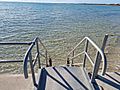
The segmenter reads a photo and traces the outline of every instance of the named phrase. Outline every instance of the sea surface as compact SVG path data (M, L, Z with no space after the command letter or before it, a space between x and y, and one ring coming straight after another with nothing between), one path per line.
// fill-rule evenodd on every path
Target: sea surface
M35 37L39 37L45 45L47 48L54 63L54 65L63 64L66 62L66 57L68 52L85 36L87 36L94 40L98 45L99 46L101 46L101 43L103 38L105 34L107 34L111 35L109 39L109 45L118 46L120 46L120 7L118 6L107 6L93 5L71 4L53 4L45 3L47 4L39 3L10 3L0 2L0 42L27 42L32 41ZM24 56L25 53L28 47L26 46L11 46L7 45L9 46L0 46L0 59L3 60L12 59L19 60L23 60ZM0 64L0 72L3 73L5 72L20 73L22 72L22 63L19 64L17 63L13 64Z

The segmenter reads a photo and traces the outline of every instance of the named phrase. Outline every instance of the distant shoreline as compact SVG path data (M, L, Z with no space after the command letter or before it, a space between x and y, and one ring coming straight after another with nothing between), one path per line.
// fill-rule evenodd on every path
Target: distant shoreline
M94 5L107 6L120 6L120 4L105 4L93 3L71 3L73 2L69 3L62 3L50 2L52 3L48 2L49 3L45 2L20 2L10 1L12 2L8 1L0 1L0 3L38 3L43 4L41 3L46 4L75 4L88 5Z
M87 5L96 5L107 6L120 6L120 4L84 4Z

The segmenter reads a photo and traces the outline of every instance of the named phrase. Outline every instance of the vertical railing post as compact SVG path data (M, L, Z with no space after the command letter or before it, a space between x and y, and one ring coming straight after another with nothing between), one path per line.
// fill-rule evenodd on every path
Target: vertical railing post
M101 48L104 53L104 51L108 38L108 34L106 34L104 38L103 43Z
M45 51L46 59L45 57L46 61L46 67L48 67L48 61L47 50Z
M39 49L38 38L36 41L37 51L38 55L37 59L38 57L38 65L40 69L41 67L40 58L40 54Z
M95 82L94 81L98 73L101 60L101 57L98 51L96 55L95 64L93 70L93 74L91 80L91 82ZM101 49L102 49L102 50L104 54L104 50L107 42L108 36L108 34L106 34L103 41ZM103 73L104 76L105 72L105 70ZM106 61L105 64L107 64ZM105 57L105 59L106 59L106 58ZM106 69L106 68L105 67L105 69Z
M88 40L86 39L85 45L84 52L87 52L88 46ZM85 67L86 59L86 55L85 53L83 60L83 67Z
M67 59L67 66L69 66L70 65L69 56Z
M92 77L91 78L91 82L94 82L98 72L100 63L100 57L101 59L99 52L97 51L95 59L95 63L93 69Z
M71 61L71 67L73 64L73 58ZM74 52L73 50L72 57L74 57Z
M52 60L49 56L49 66L52 66Z
M30 51L29 53L29 60L31 69L32 77L34 85L35 86L37 87L35 76L33 64L32 59L32 55Z
M108 34L106 34L103 41L102 48L101 48L103 52L104 53L105 47L107 43L108 38ZM105 62L104 62L106 66L105 69L102 73L102 75L104 75L106 71L107 66L107 62L105 59ZM104 56L105 58L106 59L106 56ZM104 55L105 55L106 54L104 54Z

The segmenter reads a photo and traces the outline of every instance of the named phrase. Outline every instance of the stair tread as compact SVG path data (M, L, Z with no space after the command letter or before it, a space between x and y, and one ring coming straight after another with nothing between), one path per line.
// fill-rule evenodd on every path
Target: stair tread
M87 79L84 75L83 73L83 69L80 67L66 67L60 66L62 67L50 67L44 68L39 72L42 74L40 74L38 79L39 83L38 83L39 85L38 89L41 90L88 90L88 89L90 90L91 86L89 85L89 81Z

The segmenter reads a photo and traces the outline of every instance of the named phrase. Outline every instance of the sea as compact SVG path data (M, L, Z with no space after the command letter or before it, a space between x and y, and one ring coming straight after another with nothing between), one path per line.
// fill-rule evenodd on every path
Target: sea
M0 2L0 42L31 42L34 38L39 37L46 47L54 63L54 65L63 64L66 62L66 57L69 51L73 49L73 48L83 37L87 36L91 38L99 46L101 46L102 41L106 33L110 35L109 42L110 43L107 44L115 46L120 46L120 6L115 6L87 5L81 4L59 3L31 3L9 2ZM0 49L0 60L22 60L24 59L24 55L29 46L18 46L11 45L2 46L1 44ZM13 64L1 64L0 67L0 73L20 73L24 70L22 70L23 63L17 63Z

